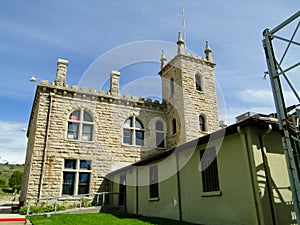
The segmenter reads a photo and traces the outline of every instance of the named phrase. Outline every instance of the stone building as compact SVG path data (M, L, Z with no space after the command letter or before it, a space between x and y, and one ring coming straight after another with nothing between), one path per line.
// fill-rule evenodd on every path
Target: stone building
M206 43L205 58L185 52L184 42L179 34L177 43L178 47L177 55L168 62L163 52L161 58L161 69L159 73L162 83L162 102L120 94L119 86L120 72L112 71L110 75L110 90L106 93L102 90L79 88L75 86L69 86L66 81L68 61L59 59L57 63L57 72L55 81L50 84L46 81L42 81L37 86L31 113L27 135L28 141L24 175L20 201L36 198L52 197L90 193L108 190L104 180L106 174L150 156L170 149L219 129L219 123L214 76L214 70L215 64L212 59L210 46Z

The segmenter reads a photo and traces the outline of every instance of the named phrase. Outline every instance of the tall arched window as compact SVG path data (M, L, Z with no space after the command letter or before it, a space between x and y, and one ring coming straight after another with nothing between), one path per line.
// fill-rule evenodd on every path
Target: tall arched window
M199 125L200 131L206 131L206 127L205 120L204 116L200 115L199 118Z
M165 130L163 122L161 120L157 120L155 124L155 131L156 143L156 147L161 148L165 148Z
M93 139L93 129L94 123L92 118L90 114L83 109L79 109L71 113L68 119L68 125L67 138L70 139L77 140L92 141Z
M196 74L195 76L196 90L201 91L203 90L202 86L201 77L199 74Z
M177 123L175 118L173 118L172 122L172 126L171 130L172 134L173 135L177 133Z
M175 91L174 82L174 78L171 78L170 81L170 94L173 95Z
M141 122L135 117L130 117L124 122L123 129L123 143L133 145L138 145L143 146L144 144L144 128Z

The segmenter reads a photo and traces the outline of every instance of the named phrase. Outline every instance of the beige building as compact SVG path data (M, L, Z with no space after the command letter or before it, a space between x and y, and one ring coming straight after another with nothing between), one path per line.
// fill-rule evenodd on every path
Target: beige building
M212 59L211 52L207 42L205 49L205 57L198 56L186 53L183 41L179 33L177 44L179 53L167 63L164 52L161 57L161 69L159 73L162 83L162 102L130 96L120 92L119 87L120 72L112 71L110 75L110 90L106 92L93 89L88 90L84 87L70 86L66 83L68 61L59 59L57 63L57 72L55 81L51 84L46 80L37 85L27 133L28 141L24 175L20 201L36 198L55 197L82 194L109 190L104 178L108 173L150 156L158 154L219 129L219 123L214 76L214 69L215 65Z
M110 173L107 176L110 181L110 191L117 192L122 191L126 193L126 205L128 213L154 217L160 217L200 224L221 225L243 224L248 225L285 225L296 224L291 192L285 158L281 142L281 138L276 119L260 115L256 115L226 128L196 139L174 148ZM118 199L112 199L115 203Z

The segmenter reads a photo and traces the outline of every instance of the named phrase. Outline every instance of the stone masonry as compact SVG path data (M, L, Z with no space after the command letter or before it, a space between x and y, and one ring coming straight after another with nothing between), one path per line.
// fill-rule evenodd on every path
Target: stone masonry
M206 58L185 53L184 44L179 34L178 43L178 53L168 64L163 53L160 75L162 80L162 92L163 102L156 101L120 94L119 83L120 72L112 71L110 75L111 80L109 93L73 86L69 87L66 80L68 61L60 59L58 61L56 79L51 85L46 81L42 81L37 87L30 118L28 132L28 141L24 175L21 194L21 202L33 198L56 197L62 195L64 165L65 159L80 160L87 160L91 163L89 186L89 192L107 191L106 187L103 183L106 174L122 167L159 152L164 151L218 129L219 122L215 89L215 83L213 70L215 65L212 61L211 51L207 43L205 52ZM83 110L91 116L93 125L92 140L74 140L68 138L68 123L71 113L77 110ZM144 146L132 145L123 143L123 129L125 120L135 117L143 124L144 138ZM165 129L165 148L156 147L155 124L158 120L163 122ZM195 74L200 74L203 90L199 91L195 90ZM207 129L201 132L199 128L199 114L204 116ZM172 121L175 117L178 129L175 135L171 131ZM170 78L174 79L174 94L170 94Z

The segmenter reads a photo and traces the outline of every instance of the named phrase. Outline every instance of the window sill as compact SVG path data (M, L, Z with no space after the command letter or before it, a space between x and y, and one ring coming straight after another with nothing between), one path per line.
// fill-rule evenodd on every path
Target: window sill
M159 201L159 197L154 197L156 198L149 198L150 203L151 202L154 201Z
M122 147L130 147L143 148L147 147L148 146L142 145L134 145L123 143L122 142Z
M70 139L66 138L65 141L76 142L90 143L93 143L93 140L84 140L74 139Z
M211 192L202 192L201 195L202 197L206 197L221 196L222 194L222 192L220 191L213 191Z
M202 94L205 92L202 90L197 90L196 88L196 92Z

